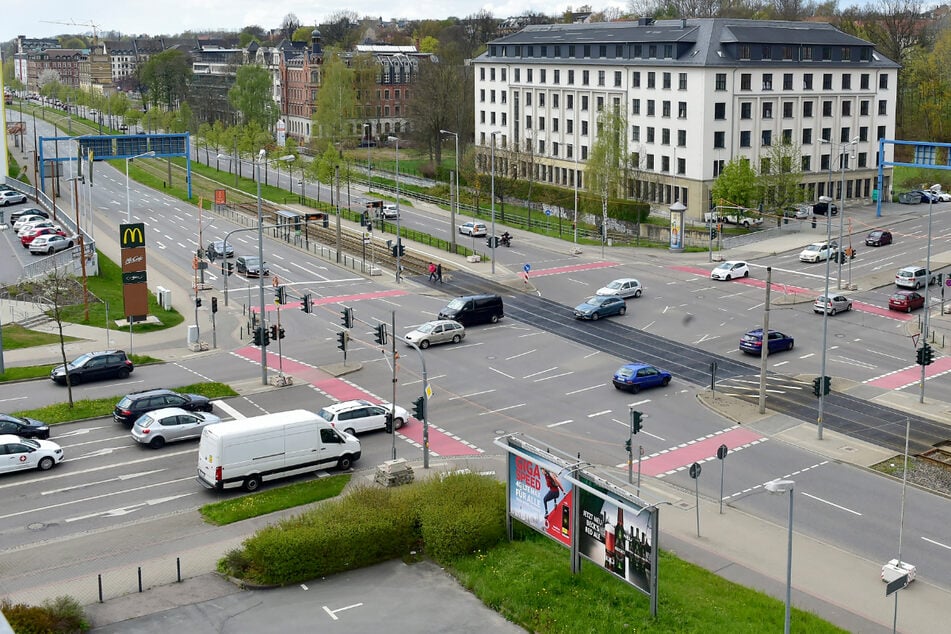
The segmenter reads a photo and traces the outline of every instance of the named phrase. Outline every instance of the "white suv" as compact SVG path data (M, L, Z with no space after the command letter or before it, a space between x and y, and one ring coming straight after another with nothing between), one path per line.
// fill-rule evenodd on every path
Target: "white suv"
M895 284L900 287L911 288L916 290L926 285L931 285L937 283L937 278L936 274L928 272L924 267L918 266L909 266L899 270L895 278Z
M387 403L374 404L364 400L353 400L330 405L317 412L318 416L324 419L336 428L352 435L363 432L384 429L386 416L391 410L391 406ZM401 428L409 418L408 411L396 405L393 426L394 430Z
M821 242L808 245L800 254L798 259L802 262L818 262L826 260L830 258L835 258L838 251L838 245L834 242L829 243Z

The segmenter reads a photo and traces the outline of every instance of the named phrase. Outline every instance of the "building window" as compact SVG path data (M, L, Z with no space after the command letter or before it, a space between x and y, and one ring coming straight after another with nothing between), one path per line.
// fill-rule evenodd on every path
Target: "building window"
M632 126L632 141L635 142L640 142L640 126Z
M859 129L859 142L868 142L868 136L869 128L866 126L861 126Z
M806 172L811 171L811 157L807 156L801 156L801 171Z
M647 89L654 89L656 85L656 73L652 71L647 73Z
M632 74L632 87L636 88L640 88L641 83L640 80L640 72L635 70Z
M655 114L655 101L651 99L652 100L647 100L647 116L654 116Z
M843 127L840 134L840 143L849 143L851 139L850 128L848 127ZM845 167L848 167L847 163Z
M822 128L821 131L821 140L825 142L832 139L831 130L831 128Z
M745 73L741 75L740 89L743 91L751 91L751 74Z
M803 118L813 118L813 101L804 101L802 104L803 109L802 114Z
M822 103L822 117L831 117L833 113L833 102L830 100L824 100Z
M655 139L655 128L653 127L647 127L646 132L647 130L647 143L654 143Z
M878 114L881 115L886 115L887 113L887 101L885 100L879 100L878 107Z
M632 114L635 115L640 115L640 99L633 99L632 102Z
M860 100L860 116L869 116L869 104L870 104L869 100Z
M783 144L792 144L792 129L783 129L782 134Z
M726 116L726 102L716 102L714 105L714 120L725 120Z
M713 147L716 149L720 149L725 147L725 131L714 131Z
M888 75L883 74L879 76L879 89L884 90L888 90Z
M661 171L666 173L670 171L670 158L667 156L661 156Z
M636 44L635 46L634 44L633 56L636 58L641 58L642 56L642 45L640 44Z
M553 83L557 85L560 84L560 70L556 69L554 70L553 71ZM556 49L558 48L557 46Z
M847 73L842 75L842 90L851 90L851 75Z
M671 115L671 102L666 100L662 102L662 116L668 119Z
M520 81L520 68L515 68L514 71L514 76L513 83L519 83Z
M783 76L783 90L788 91L793 90L793 73L785 73Z
M824 73L823 75L822 86L823 90L832 90L833 77L831 73Z
M669 59L673 57L673 45L669 44L665 44L664 47L664 58Z
M541 130L545 130L545 118L540 116L539 118L538 116L538 129Z
M591 46L589 45L583 45L583 58L590 58L591 56Z
M540 69L539 72L539 83L541 84L545 84L546 82L546 69Z
M725 91L727 87L727 77L726 73L717 73L715 77L715 91Z
M740 105L740 119L752 119L751 111L752 107L752 102L742 102Z
M584 136L588 136L588 122L586 121L581 121L581 135Z
M558 93L554 93L551 95L552 105L552 109L558 109L559 107L559 99L560 95Z
M683 91L687 90L687 73L679 73L678 78L678 89Z
M545 99L546 93L540 91L537 96L538 107L542 108L545 107Z
M807 145L812 144L812 128L804 128L802 131L802 144Z
M480 102L484 102L483 103L486 101L486 96L485 92L487 92L483 89L480 89Z
M678 118L683 119L687 119L687 102L678 102Z
M528 83L532 83L533 81L533 70L532 68L528 68L527 70L526 68L526 82Z
M528 107L532 106L532 102L533 94L531 91L526 91L525 94L525 105Z
M532 119L531 115L527 115L525 121L525 128L528 129L532 129Z
M605 86L605 71L601 70L599 71L598 72L598 86Z
M566 134L573 134L573 119L566 119Z
M573 80L575 79L574 75L575 71L573 70L568 70L568 85L574 85L575 81Z
M843 101L841 105L842 105L842 116L847 117L851 116L851 105L852 105L850 101Z
M686 130L678 130L678 140L677 145L680 147L686 147Z
M653 170L654 168L654 155L652 154L647 154L646 157L646 161L645 168L648 170Z
M573 110L573 99L574 95L569 94L567 95L566 96L566 109L569 110Z
M740 131L740 138L739 143L740 147L747 147L747 148L751 146L751 131Z
M860 90L869 90L869 85L870 77L868 73L864 73L860 75Z
M621 87L622 83L622 72L620 71L615 71L614 74L614 86L617 87Z
M744 60L751 60L751 47L748 45L739 45L739 59Z
M600 96L599 95L596 99L596 111L600 113L601 112L603 111L604 107L604 97Z
M480 79L481 81L485 81L486 77L486 69L483 65L483 67L480 67Z
M588 86L590 82L589 75L590 77L590 72L587 70L583 70L582 73L582 85L584 86Z
M769 102L762 102L762 119L773 119L773 103Z
M810 72L803 75L803 90L813 90L813 76Z
M665 91L671 89L671 83L672 77L670 72L664 72L662 75L662 87Z
M772 134L770 130L763 130L762 133L762 146L770 146L772 139Z
M762 91L772 91L772 73L764 73L762 77Z
M581 100L581 110L586 112L589 108L589 97L586 95L582 95Z
M495 103L496 101L496 91L493 89L494 90L490 90L490 103Z
M666 128L662 128L662 136L661 143L664 145L670 145L670 129Z
M850 47L843 47L841 50L841 61L846 62L851 61L851 53L852 51Z
M772 60L772 47L768 45L764 45L761 49L761 60Z
M788 119L794 117L794 102L788 101L783 102L783 118Z

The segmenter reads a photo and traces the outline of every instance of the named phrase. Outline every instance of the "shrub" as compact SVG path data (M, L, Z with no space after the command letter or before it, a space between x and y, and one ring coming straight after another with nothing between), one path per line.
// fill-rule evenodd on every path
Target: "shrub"
M3 613L13 630L19 634L39 634L87 632L91 627L86 620L82 607L71 597L62 596L45 602L40 606L33 606L22 604L11 604L5 601L0 606Z

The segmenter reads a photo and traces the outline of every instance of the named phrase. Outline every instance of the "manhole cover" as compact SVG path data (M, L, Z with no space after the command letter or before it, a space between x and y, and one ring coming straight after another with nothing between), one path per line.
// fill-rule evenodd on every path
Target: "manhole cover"
M28 530L32 530L36 531L45 529L47 525L43 523L32 523L27 526Z

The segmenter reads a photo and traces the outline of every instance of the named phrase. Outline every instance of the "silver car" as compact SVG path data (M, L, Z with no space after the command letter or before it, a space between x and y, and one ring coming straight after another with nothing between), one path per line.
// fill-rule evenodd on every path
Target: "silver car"
M436 320L422 324L405 335L405 341L414 343L422 349L426 349L432 344L436 344L449 342L458 343L465 337L465 329L463 325L453 320Z
M205 412L190 412L180 408L164 408L141 415L135 422L131 432L133 438L138 442L155 449L161 448L168 442L172 442L200 437L204 428L221 421L221 417Z
M640 297L642 293L642 287L638 280L631 278L621 278L613 281L596 291L596 295L605 296L618 296L624 298L634 297L635 298Z
M839 312L848 311L852 309L852 301L848 298L842 295L836 295L827 299L825 296L818 296L814 303L814 313L822 313L824 310L833 316Z

